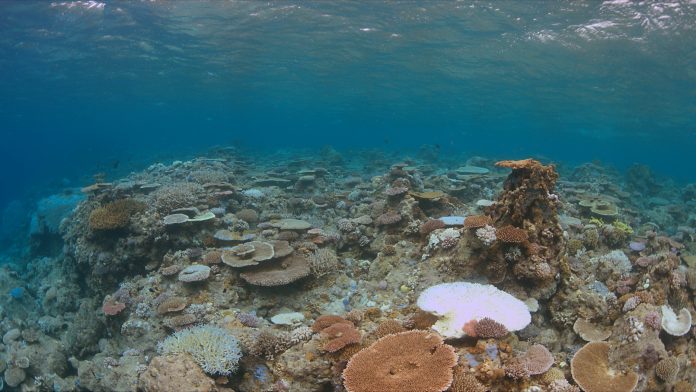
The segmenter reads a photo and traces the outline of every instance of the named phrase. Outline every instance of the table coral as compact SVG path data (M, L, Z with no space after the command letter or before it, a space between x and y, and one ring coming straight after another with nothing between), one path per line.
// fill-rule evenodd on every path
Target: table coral
M343 373L344 385L348 392L400 391L405 392L441 392L449 388L453 380L453 373L452 368L456 365L457 357L452 347L445 344L438 335L423 331L408 331L383 337L373 344L354 355L349 361Z

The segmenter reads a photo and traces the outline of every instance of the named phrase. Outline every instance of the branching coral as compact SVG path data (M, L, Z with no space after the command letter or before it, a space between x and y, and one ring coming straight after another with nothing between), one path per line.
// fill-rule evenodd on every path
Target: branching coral
M89 227L93 230L105 231L122 229L128 226L131 216L144 210L144 204L138 201L131 199L120 199L93 210L90 214L89 219Z
M179 331L171 335L158 344L158 351L162 354L171 354L188 353L194 360L206 373L218 375L229 375L237 369L237 365L242 355L237 339L225 330L220 328L208 325L202 325Z
M339 262L335 252L328 248L320 248L307 257L312 274L317 277L320 277L335 271L338 267Z

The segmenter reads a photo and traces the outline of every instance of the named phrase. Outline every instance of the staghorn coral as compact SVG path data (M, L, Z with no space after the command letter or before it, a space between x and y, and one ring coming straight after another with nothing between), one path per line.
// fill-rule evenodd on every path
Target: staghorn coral
M242 355L237 339L225 330L220 328L208 325L200 325L174 333L158 344L158 353L163 354L175 354L188 353L200 367L207 373L217 375L229 375L237 369L237 365Z
M312 273L316 277L321 277L337 270L339 261L334 251L328 248L322 248L318 249L307 257L307 261L309 262L309 266Z
M136 214L141 212L145 209L145 205L141 202L131 199L121 199L107 204L92 211L89 216L89 225L90 229L98 231L108 231L124 229L128 226L131 217Z
M291 346L290 338L287 333L280 333L268 328L263 328L253 335L253 342L248 349L251 355L269 360L273 360L276 355Z
M423 331L408 331L382 337L370 346L360 351L351 358L343 372L344 386L348 392L400 391L405 392L441 392L449 388L453 380L452 368L456 365L457 358L453 348L443 342L442 338L435 334Z
M529 378L530 374L527 368L525 361L515 358L506 364L504 368L505 374L508 377L514 380L521 380Z

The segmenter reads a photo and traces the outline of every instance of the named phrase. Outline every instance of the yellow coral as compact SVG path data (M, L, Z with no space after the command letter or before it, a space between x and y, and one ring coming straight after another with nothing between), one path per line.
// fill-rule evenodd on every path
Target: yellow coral
M600 227L604 226L604 221L600 218L599 218L594 217L589 220L589 224L592 224L597 226Z
M89 217L89 227L93 230L116 230L125 228L128 224L132 215L142 211L145 207L143 203L132 199L121 199L107 204L92 211Z
M615 229L624 233L628 235L632 235L634 232L632 228L627 224L618 220L615 220L612 224L612 225Z

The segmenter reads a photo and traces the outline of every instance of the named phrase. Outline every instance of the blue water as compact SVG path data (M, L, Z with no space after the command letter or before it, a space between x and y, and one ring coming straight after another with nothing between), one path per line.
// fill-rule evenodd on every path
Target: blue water
M438 145L442 154L482 155L509 158L533 155L560 162L577 163L595 160L623 169L636 162L649 165L657 174L685 182L696 182L692 158L696 145L696 4L692 1L436 1L430 2L402 1L261 1L128 1L5 1L0 2L0 123L1 207L13 200L26 201L90 182L92 174L105 171L111 179L161 160L184 159L215 145L237 145L251 150L296 147L373 148L416 151L423 144Z

